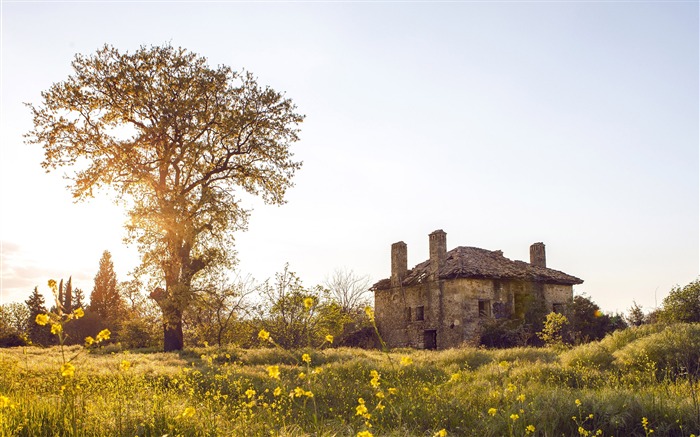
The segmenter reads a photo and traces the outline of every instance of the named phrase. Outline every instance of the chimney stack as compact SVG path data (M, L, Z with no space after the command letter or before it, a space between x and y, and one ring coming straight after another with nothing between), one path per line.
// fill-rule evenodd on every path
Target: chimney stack
M407 273L407 245L402 241L392 244L391 249L391 286L393 287L400 286Z
M545 245L541 242L537 242L530 246L530 264L533 266L546 267Z
M439 278L439 270L444 264L446 257L446 233L442 230L436 230L429 235L430 270L432 279L437 281Z

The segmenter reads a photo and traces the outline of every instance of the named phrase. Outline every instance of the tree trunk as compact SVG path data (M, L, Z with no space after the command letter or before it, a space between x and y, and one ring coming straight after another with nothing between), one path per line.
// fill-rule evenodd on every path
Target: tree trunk
M182 312L178 310L171 310L167 316L164 314L164 351L166 352L182 350L184 345L183 339L182 322Z

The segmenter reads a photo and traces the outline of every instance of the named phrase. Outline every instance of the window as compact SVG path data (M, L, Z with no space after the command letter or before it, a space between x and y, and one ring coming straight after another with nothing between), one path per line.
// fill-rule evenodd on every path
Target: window
M491 316L491 312L490 301L488 300L479 300L478 304L479 316L480 317L489 317Z
M405 310L405 320L406 322L410 322L411 320L411 309L410 307L406 307Z
M423 306L419 306L415 308L415 320L418 321L423 321L424 319L424 308Z

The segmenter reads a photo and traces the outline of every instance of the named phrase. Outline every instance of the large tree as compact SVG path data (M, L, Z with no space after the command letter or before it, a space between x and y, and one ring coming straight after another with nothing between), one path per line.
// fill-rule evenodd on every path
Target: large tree
M141 270L152 278L151 297L156 300L163 314L165 350L182 349L182 313L194 299L193 283L210 270L229 264L233 258L232 231L246 227L248 213L239 204L238 189L260 196L268 203L281 204L295 172L302 164L294 160L289 146L298 139L298 124L304 120L291 101L268 87L260 87L250 73L237 73L225 66L209 67L205 58L183 49L166 46L142 47L133 53L122 53L107 45L91 56L77 55L72 64L74 73L42 93L42 105L32 106L34 128L26 135L29 143L42 145L46 154L42 165L48 170L70 165L75 171L71 176L73 195L80 200L91 197L96 188L112 187L129 211L128 240L137 243L141 256Z

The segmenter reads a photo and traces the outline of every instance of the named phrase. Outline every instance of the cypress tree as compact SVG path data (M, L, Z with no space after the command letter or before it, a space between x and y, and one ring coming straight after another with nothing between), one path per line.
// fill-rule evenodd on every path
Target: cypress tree
M65 312L68 313L72 312L73 307L72 296L72 276L70 276L65 286L64 293L64 297L62 302Z

